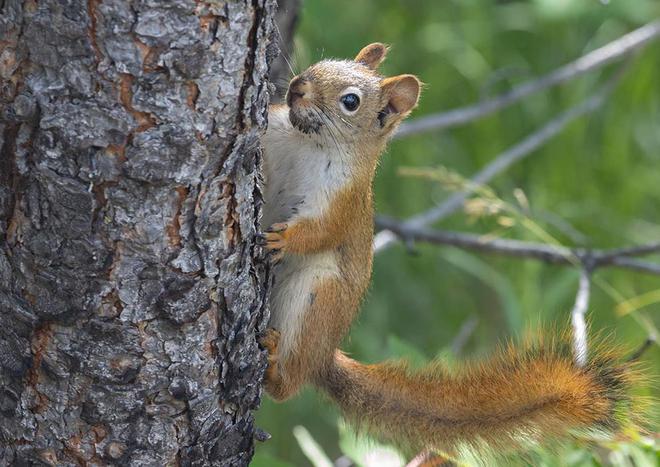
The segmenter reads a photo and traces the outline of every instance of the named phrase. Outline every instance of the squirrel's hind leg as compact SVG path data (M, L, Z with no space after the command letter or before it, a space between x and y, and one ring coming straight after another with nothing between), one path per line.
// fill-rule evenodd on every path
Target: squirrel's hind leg
M296 384L286 379L281 372L280 357L278 352L280 336L280 332L272 328L268 328L258 341L268 352L268 367L265 374L264 384L268 393L277 401L283 401L295 394L302 383Z
M293 346L285 350L279 344L279 333L273 329L269 330L261 341L262 345L269 351L269 367L266 373L265 385L268 392L275 400L282 401L294 396L304 384L324 377L333 360L335 351L349 327L352 320L352 310L356 310L356 304L349 303L353 294L347 293L339 280L332 278L321 280L310 296L307 306L304 312L301 327L295 338Z
M261 345L268 350L268 367L265 374L264 384L269 395L276 401L283 401L295 396L305 382L304 374L292 371L296 365L292 360L291 356L281 356L278 352L278 343L280 334L277 330L270 328L260 341Z

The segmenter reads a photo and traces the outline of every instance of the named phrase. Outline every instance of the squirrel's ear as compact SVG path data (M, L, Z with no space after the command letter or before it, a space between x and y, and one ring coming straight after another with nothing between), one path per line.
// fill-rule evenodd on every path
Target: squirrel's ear
M395 113L405 117L417 104L420 93L421 83L415 75L406 74L383 79L380 86L387 101L385 112L390 113Z
M381 43L373 43L364 47L357 55L354 60L356 62L361 63L374 71L379 65L385 58L388 51L388 47Z

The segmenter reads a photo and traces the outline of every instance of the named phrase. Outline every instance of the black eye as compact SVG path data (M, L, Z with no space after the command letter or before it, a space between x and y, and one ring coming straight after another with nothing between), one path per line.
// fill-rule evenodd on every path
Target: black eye
M360 104L360 100L359 96L353 93L349 93L341 97L341 101L344 106L347 110L351 112L356 110Z

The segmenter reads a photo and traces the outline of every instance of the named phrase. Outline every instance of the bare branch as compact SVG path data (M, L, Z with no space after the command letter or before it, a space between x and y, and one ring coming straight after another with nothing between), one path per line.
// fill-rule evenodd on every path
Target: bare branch
M380 216L377 219L377 226L388 230L396 236L405 240L425 241L431 243L449 245L472 250L502 254L510 256L535 258L548 263L563 264L571 264L570 259L572 255L571 250L567 248L516 240L488 238L482 236L413 226L406 222L401 222Z
M641 256L660 252L660 242L655 242L637 246L620 248L609 250L605 253L601 259L602 263L610 259L614 261L619 257L624 257Z
M451 344L452 353L456 356L460 354L470 338L478 326L479 320L476 315L472 315L466 320L462 324L457 334L453 340Z
M531 134L521 141L498 155L490 163L471 178L469 185L473 187L485 184L498 174L517 162L528 156L562 130L571 122L581 116L594 111L603 103L606 97L622 75L623 67L606 83L600 91L583 102L562 113L553 119L540 129ZM471 190L467 190L454 193L442 203L437 206L410 218L406 223L411 226L418 227L436 222L448 216L460 208L465 200L470 194ZM387 247L397 239L391 232L383 231L377 234L374 239L374 251L378 252Z
M638 260L628 257L645 252L652 252L658 247L657 242L633 247L608 250L573 248L540 243L498 238L490 238L472 234L455 232L412 226L405 222L379 216L376 221L378 227L385 229L393 235L402 239L407 242L421 241L437 244L454 246L465 249L510 256L536 259L551 264L575 266L585 264L592 270L603 267L617 267L652 274L660 275L660 264Z
M587 337L587 327L585 317L588 307L590 295L590 271L586 268L582 268L581 271L579 285L575 303L571 313L572 319L573 334L574 356L577 365L584 366L587 362L587 354L588 350Z
M655 263L646 261L643 261L625 257L617 257L612 259L609 265L617 267L622 268L633 270L644 273L660 275L660 264Z
M442 113L422 117L401 125L394 138L399 138L426 131L446 128L466 123L483 117L521 100L530 95L572 79L595 69L600 68L637 50L660 36L660 21L654 21L631 32L545 75L538 79L517 86L506 93L480 103Z
M470 185L475 186L483 185L489 181L496 175L502 172L514 164L532 153L541 146L555 136L571 122L582 115L592 112L603 103L604 95L600 93L593 96L582 103L557 116L540 129L502 153L496 156L494 160L476 174L471 180ZM421 215L413 217L417 221L426 225L446 217L460 208L471 191L463 191L452 194L445 202Z

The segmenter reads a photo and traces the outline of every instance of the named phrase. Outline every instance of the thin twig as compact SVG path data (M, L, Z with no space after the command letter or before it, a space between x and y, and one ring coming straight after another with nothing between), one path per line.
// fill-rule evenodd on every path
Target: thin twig
M660 264L623 257L617 257L610 262L611 266L633 270L644 273L660 275Z
M490 181L493 177L506 169L514 163L528 156L562 130L571 122L581 116L594 111L602 104L622 75L623 67L606 83L600 91L581 103L560 114L549 122L545 126L529 135L523 140L496 156L491 163L478 172L470 179L469 186L473 187L482 185ZM471 194L470 189L452 194L441 204L413 217L405 222L411 226L419 227L436 222L448 216L460 208L465 200ZM374 239L374 252L378 252L386 248L397 239L391 232L383 231L377 234Z
M641 256L660 252L660 242L651 243L637 246L620 248L609 250L603 256L602 261L606 261L609 259L614 260L618 257L624 257Z
M476 315L472 315L466 320L462 324L457 334L454 338L451 344L452 353L456 356L460 354L470 338L478 326L479 320Z
M545 75L540 78L517 86L508 92L488 100L472 105L437 114L422 117L401 125L394 138L400 138L425 131L442 129L466 123L488 115L514 103L530 95L572 79L595 69L600 68L637 50L660 36L660 21L654 21L631 32Z
M633 247L607 250L576 248L572 249L567 247L534 242L497 238L491 238L472 234L447 231L422 227L415 227L404 222L380 216L377 219L377 226L387 230L408 243L416 241L422 241L430 243L454 246L465 249L510 256L536 259L551 264L575 266L582 264L588 265L592 270L605 267L614 267L634 270L646 273L660 275L660 264L651 262L636 260L627 256L653 252L657 246L656 242Z
M413 240L454 246L466 249L503 254L511 256L528 257L542 260L548 263L565 264L571 264L570 259L572 254L569 248L515 240L487 238L482 236L413 226L406 222L402 222L381 216L377 220L377 226L388 230L398 237L407 241Z
M639 360L644 353L653 345L657 342L657 338L653 335L646 338L644 342L637 350L632 353L628 359L629 362L633 362Z
M584 366L587 362L587 354L588 350L587 337L587 327L585 317L589 303L590 293L590 271L586 268L582 268L581 270L578 290L574 306L571 313L573 333L574 357L577 365Z
M533 152L555 136L571 122L581 116L594 111L603 103L605 95L602 93L598 93L580 104L562 113L553 119L544 126L507 150L496 156L494 160L477 173L470 181L470 185L477 186L485 184L494 177ZM444 202L435 208L413 218L415 221L426 225L446 217L460 208L470 192L465 190L453 194Z

